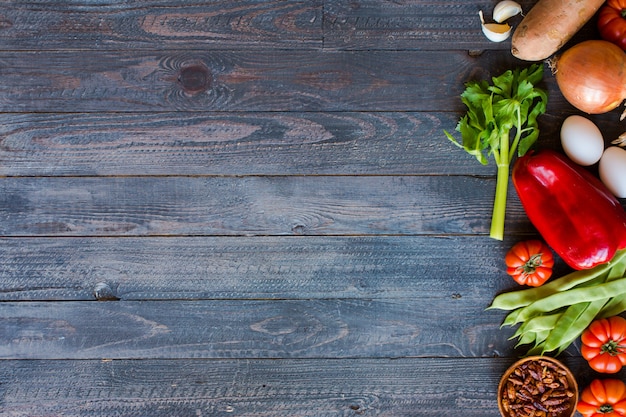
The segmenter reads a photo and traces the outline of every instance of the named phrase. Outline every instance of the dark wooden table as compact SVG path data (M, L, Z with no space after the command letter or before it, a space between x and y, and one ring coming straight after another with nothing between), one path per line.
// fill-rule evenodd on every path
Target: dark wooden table
M527 64L510 56L510 42L489 43L480 31L478 9L489 15L496 2L443 0L312 0L294 1L72 0L0 1L0 416L497 416L496 388L500 375L523 351L515 350L511 329L499 328L505 312L484 310L498 292L518 288L505 273L502 257L513 242L537 236L510 187L504 242L488 238L496 165L483 166L445 139L443 129L453 130L464 109L459 98L464 82ZM548 69L544 81L551 97L538 146L559 149L558 130L565 116L579 113L563 100ZM573 345L562 357L584 385L594 376ZM609 140L626 130L616 112L593 117ZM596 35L590 24L574 40ZM555 274L570 272L559 259ZM534 1L521 2L527 11Z

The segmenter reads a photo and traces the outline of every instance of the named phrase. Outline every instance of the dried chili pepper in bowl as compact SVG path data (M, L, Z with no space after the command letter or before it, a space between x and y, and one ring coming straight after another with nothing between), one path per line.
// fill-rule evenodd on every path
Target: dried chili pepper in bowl
M548 356L531 356L520 360L511 365L501 378L498 388L498 404L500 412L503 417L541 416L546 417L573 417L578 399L578 386L575 378L571 371L561 362Z

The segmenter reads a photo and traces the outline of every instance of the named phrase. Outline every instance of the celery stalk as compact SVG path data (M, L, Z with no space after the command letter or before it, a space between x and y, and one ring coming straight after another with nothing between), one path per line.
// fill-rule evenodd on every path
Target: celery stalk
M461 133L462 143L458 142L450 133L444 131L447 138L470 154L476 157L481 164L487 165L487 156L493 154L497 166L496 187L490 231L490 238L503 240L510 166L515 155L522 156L530 149L539 136L537 117L546 112L547 100L547 92L535 86L541 81L543 74L543 65L533 64L529 68L509 70L497 77L492 78L493 85L489 85L486 81L471 81L466 84L466 89L461 95L461 99L468 109L457 125L456 130ZM515 133L511 144L511 131Z

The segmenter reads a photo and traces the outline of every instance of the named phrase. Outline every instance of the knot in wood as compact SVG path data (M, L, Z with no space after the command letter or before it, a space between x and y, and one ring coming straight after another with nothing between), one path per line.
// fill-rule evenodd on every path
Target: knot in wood
M95 285L94 290L94 294L95 298L99 301L114 301L119 299L110 285L104 282L100 282Z
M196 64L194 65L188 66L181 69L178 75L178 82L186 93L193 95L206 91L210 88L212 81L212 77L208 68L203 65Z

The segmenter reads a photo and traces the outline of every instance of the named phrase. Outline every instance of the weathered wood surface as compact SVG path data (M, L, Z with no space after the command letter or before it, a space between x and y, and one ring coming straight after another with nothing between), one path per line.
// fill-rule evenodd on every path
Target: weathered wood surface
M517 237L500 242L479 236L353 236L213 237L72 238L5 238L0 241L0 301L56 300L89 300L112 298L124 301L154 299L164 300L193 299L227 300L236 299L328 299L368 299L387 300L398 299L467 298L485 307L495 293L515 288L515 284L504 274L504 265L501 259L487 254L504 252ZM562 265L557 265L557 270L565 271Z
M341 0L275 1L212 1L197 2L164 0L160 1L139 0L130 4L93 1L86 5L76 2L44 2L20 2L0 1L2 13L0 20L0 37L7 49L16 50L33 49L160 49L164 48L275 49L296 49L328 47L348 48L352 46L382 49L453 49L449 46L454 44L456 49L507 48L506 44L489 44L479 31L478 10L482 7L487 11L490 5L467 2L377 1L346 2ZM528 7L533 1L523 0L524 7Z
M507 339L513 333L510 328L500 332L498 320L502 317L501 311L488 311L474 298L442 294L437 297L401 298L390 300L262 300L94 302L66 302L58 304L52 312L47 303L1 303L0 309L6 334L0 341L0 357L20 359L61 359L140 358L144 359L225 358L312 358L324 359L394 357L491 357L497 355L512 356L513 346ZM473 317L470 323L463 321L458 317Z
M515 241L536 236L511 186L504 242L487 238L495 183L495 164L482 166L444 138L443 130L453 131L464 108L458 96L469 79L487 78L522 63L510 56L508 42L492 44L480 32L477 10L491 11L492 2L355 0L187 1L177 0L103 1L5 1L0 1L0 381L0 416L362 416L498 416L495 388L502 372L521 353L508 338L513 330L499 327L505 312L484 310L497 293L517 288L504 271L503 255ZM559 149L559 127L565 116L578 113L563 100L546 65L545 86L549 92L548 114L541 117L541 147ZM607 143L625 130L618 111L591 117L602 129ZM583 385L593 377L574 344L564 355ZM596 36L591 23L573 41ZM569 270L557 259L556 275ZM526 11L535 1L523 0Z
M477 163L474 157L460 153L443 135L443 130L454 131L459 115L453 112L225 112L99 113L72 114L38 113L0 113L0 176L50 176L175 175L204 175L208 176L241 175L463 175L494 176L496 169L493 160L486 166ZM540 119L542 146L559 150L559 127L562 120L575 111L555 109ZM592 117L609 141L623 133L614 113ZM454 163L450 163L450 156L455 156Z
M0 216L5 220L0 227L0 234L5 236L57 235L80 236L160 235L345 235L488 234L493 201L485 191L495 189L495 181L491 178L444 176L296 176L266 177L250 176L242 178L222 177L177 177L21 178L0 178ZM529 224L520 203L512 194L508 208L508 229L512 232L525 232ZM471 212L467 211L467 199L475 201Z
M175 360L74 360L4 361L0 384L6 416L40 415L91 416L131 415L152 416L311 416L387 416L391 415L456 417L461 415L472 417L496 416L493 410L498 377L511 364L507 358L452 358L445 360L438 358L411 358L378 359L309 360L270 359L216 360L191 359ZM579 358L566 358L565 362L578 375L584 375L587 365ZM581 377L579 382L584 385L590 382L589 377ZM623 372L616 377L625 377Z
M496 375L504 371L509 363L504 359L453 359L446 361L435 359L355 359L324 361L311 360L167 360L39 361L13 361L6 363L0 376L0 388L5 394L3 405L11 409L6 416L62 414L66 416L155 415L212 416L240 415L245 416L338 416L371 415L454 416L463 415L480 417L493 414L492 405L495 400ZM458 378L440 378L448 374L462 375L463 384L458 384Z
M0 52L0 112L66 112L135 111L420 111L436 112L451 111L460 112L465 108L458 98L467 80L495 76L520 62L509 54L487 51L476 55L463 51L327 51L323 50L271 51L261 54L255 51L188 50L183 52L121 51L74 51ZM556 90L556 83L546 67L546 85L550 87L550 101L555 108L569 106Z

